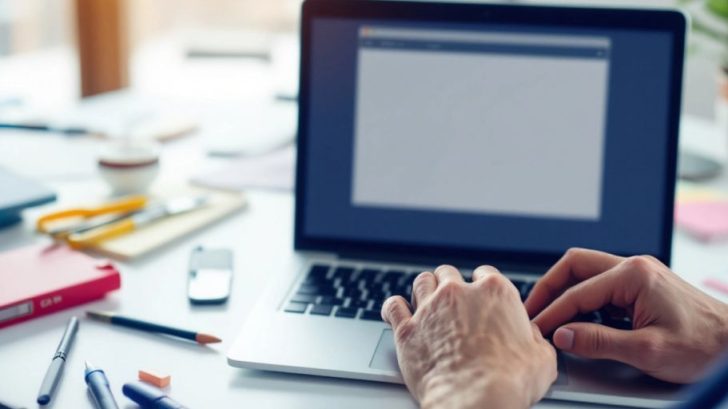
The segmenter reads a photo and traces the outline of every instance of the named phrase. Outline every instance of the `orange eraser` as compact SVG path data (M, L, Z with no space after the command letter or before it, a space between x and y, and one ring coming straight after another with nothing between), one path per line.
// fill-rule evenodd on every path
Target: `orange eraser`
M171 382L171 375L161 375L157 372L146 370L139 370L138 375L139 380L153 385L159 388L163 388L169 386Z

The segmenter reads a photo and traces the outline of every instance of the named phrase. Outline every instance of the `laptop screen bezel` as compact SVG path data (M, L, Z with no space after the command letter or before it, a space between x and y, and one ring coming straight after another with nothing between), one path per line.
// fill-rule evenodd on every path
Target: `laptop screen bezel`
M678 139L686 26L686 17L678 10L655 9L582 8L576 7L438 3L425 3L401 1L339 0L306 0L302 5L297 159L295 195L294 250L328 252L346 256L385 260L403 260L414 262L449 261L467 265L485 262L501 265L541 268L555 263L564 253L510 251L422 245L414 243L386 243L371 241L310 237L305 234L306 203L305 198L308 157L308 102L310 98L310 76L313 21L318 18L345 18L361 20L399 20L453 23L473 23L524 24L616 29L656 30L670 33L673 41L668 112L667 162L663 180L664 190L662 230L658 254L650 254L669 266L671 256ZM633 254L620 254L627 257Z

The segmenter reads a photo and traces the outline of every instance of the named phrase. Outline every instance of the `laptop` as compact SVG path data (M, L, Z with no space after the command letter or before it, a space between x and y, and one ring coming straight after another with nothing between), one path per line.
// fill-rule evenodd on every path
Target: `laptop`
M255 307L227 355L230 366L402 384L390 328L380 318L381 304L394 293L410 298L412 282L418 273L446 262L458 266L467 276L477 264L494 264L510 278L525 298L536 280L570 247L588 247L622 255L647 254L670 263L677 146L686 19L679 11L407 2L307 0L303 5L294 240L295 256ZM676 386L656 381L624 365L559 356L559 378L550 391L548 398L658 408L675 397ZM577 318L622 328L631 328L630 320L600 311Z

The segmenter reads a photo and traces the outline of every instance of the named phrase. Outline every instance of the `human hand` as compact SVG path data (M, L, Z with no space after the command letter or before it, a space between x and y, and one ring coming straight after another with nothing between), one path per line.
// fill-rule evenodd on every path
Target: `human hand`
M529 320L515 287L493 267L481 266L473 272L473 283L466 283L457 269L451 266L439 266L434 273L422 272L414 281L412 294L413 316L406 301L400 296L390 297L382 307L382 318L393 327L399 365L407 387L423 408L455 407L460 408L490 407L503 408L526 408L542 397L556 377L556 352Z
M647 256L624 258L593 250L571 249L537 283L525 303L526 309L545 336L553 332L553 342L557 348L583 357L616 360L633 366L659 379L679 383L686 383L698 380L713 359L728 347L728 306L703 293L680 278L657 259ZM625 309L632 319L633 330L619 330L592 323L567 323L578 314L595 311L610 304Z

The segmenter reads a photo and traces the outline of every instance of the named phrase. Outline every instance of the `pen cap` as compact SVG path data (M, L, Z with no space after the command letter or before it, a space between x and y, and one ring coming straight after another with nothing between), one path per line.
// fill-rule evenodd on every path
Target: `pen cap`
M152 386L139 382L124 383L122 390L123 394L143 408L160 409L184 409L184 406L181 405L165 395L163 391Z

